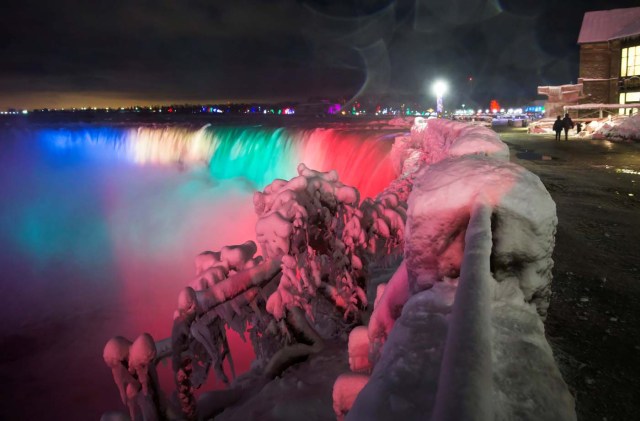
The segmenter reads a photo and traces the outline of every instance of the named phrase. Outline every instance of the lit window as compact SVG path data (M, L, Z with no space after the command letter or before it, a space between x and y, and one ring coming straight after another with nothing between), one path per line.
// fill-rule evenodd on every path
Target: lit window
M620 104L629 104L636 103L634 104L640 103L640 92L630 92L626 93L619 93ZM623 108L619 110L619 115L624 115L628 114L630 115L634 113L636 109L632 108Z
M640 102L640 92L629 92L627 93L626 94L626 99L625 103L631 103Z
M634 76L640 76L640 46L635 46L633 47L623 48L621 55L621 77Z

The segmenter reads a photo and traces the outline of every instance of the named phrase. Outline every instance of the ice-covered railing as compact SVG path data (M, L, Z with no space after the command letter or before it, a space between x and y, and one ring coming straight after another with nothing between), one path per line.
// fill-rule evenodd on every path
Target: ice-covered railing
M496 420L500 419L575 420L572 397L562 379L544 335L543 318L549 303L553 248L556 223L555 205L539 179L523 168L508 162L508 149L491 130L441 120L417 121L411 137L399 142L394 151L405 171L412 172L413 188L409 201L403 263L387 284L370 320L367 338L349 339L368 342L373 369L368 382L359 374L351 381L341 377L334 387L334 408L339 419L348 411L348 420L428 419L433 420ZM345 404L353 401L357 393L352 409ZM359 349L350 343L349 349Z
M170 341L160 341L152 347L153 358L145 360L151 371L161 358L171 355L177 391L174 399L162 397L153 376L142 376L134 368L130 342L121 337L112 338L105 348L105 361L111 367L124 404L128 406L132 419L207 419L246 397L294 363L323 349L325 339L338 336L362 321L363 310L367 307L366 280L369 263L402 249L406 216L406 199L408 192L401 182L395 192L383 192L375 200L365 199L361 204L358 190L340 183L336 171L318 172L299 164L297 177L287 180L276 180L254 196L254 206L259 218L255 228L262 255L254 258L258 248L253 241L224 247L218 251L207 251L196 257L196 278L180 292ZM194 391L203 384L211 367L223 382L230 383L222 368L223 360L230 358L225 325L241 333L248 332L257 357L252 384L248 386L236 383L233 388L197 403Z

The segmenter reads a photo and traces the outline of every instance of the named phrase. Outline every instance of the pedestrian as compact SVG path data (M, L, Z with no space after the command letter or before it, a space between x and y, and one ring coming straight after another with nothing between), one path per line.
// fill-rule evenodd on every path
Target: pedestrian
M582 128L582 125L579 121L576 125L576 134L579 134L581 132Z
M557 120L554 122L553 129L555 132L555 140L561 140L561 133L564 126L563 119L562 121L561 116L557 116Z
M569 129L573 128L574 124L568 113L566 113L564 119L562 120L564 128L565 138L568 142L568 133Z

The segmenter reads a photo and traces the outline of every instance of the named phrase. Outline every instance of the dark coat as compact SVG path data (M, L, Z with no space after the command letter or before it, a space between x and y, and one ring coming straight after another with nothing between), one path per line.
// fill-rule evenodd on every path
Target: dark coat
M569 129L574 127L574 124L572 120L569 116L566 116L562 121L563 123L563 127L568 130Z
M553 129L553 130L557 132L562 131L562 130L564 126L564 121L559 119L558 119L554 122Z

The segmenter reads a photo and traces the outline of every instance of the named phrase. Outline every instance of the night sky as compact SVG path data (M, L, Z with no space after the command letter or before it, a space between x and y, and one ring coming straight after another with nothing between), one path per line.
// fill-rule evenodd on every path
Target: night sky
M30 1L5 1L0 11L0 109L17 108L144 105L174 102L200 102L306 100L312 97L343 97L348 99L361 95L413 96L422 101L430 101L429 84L437 77L446 78L452 86L448 101L487 104L492 97L508 104L524 103L536 98L536 86L576 82L578 70L578 48L576 43L584 11L640 6L640 0L487 0L390 0L352 1L236 0L222 1L200 0Z

